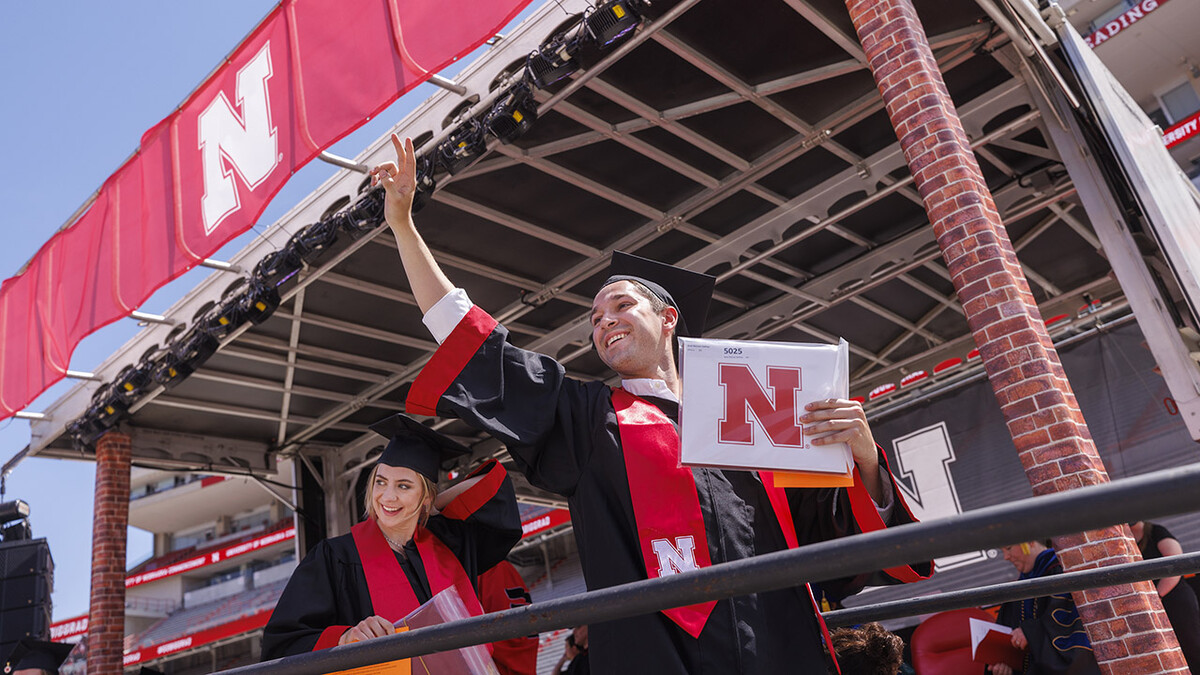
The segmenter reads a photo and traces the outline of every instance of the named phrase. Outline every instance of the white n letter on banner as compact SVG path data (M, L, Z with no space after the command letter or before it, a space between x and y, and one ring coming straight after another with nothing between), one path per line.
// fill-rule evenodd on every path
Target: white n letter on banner
M655 539L651 541L652 548L658 559L659 565L658 576L661 577L698 569L694 552L695 544L693 536L676 537L674 544L666 539Z
M272 123L267 84L272 74L269 41L236 75L236 101L242 114L228 101L224 92L220 93L198 117L198 135L201 154L204 194L200 200L205 233L210 235L225 218L241 208L237 188L231 174L235 171L252 191L266 179L279 163L277 129Z

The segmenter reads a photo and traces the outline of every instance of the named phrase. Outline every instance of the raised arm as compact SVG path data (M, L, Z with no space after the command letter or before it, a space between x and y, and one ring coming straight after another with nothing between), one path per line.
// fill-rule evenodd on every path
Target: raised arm
M437 302L454 288L433 257L417 230L412 218L412 205L416 187L416 166L415 151L410 137L402 140L394 133L391 139L397 154L397 162L386 162L373 169L371 174L375 182L385 189L385 220L395 235L401 259L414 296L422 312L427 313Z

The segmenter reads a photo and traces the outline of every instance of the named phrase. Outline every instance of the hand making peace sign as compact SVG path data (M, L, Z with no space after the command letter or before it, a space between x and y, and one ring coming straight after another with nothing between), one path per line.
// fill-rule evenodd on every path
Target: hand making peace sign
M372 170L371 174L374 184L383 186L385 193L385 217L388 223L401 223L411 219L411 210L416 188L416 155L411 138L405 138L402 142L399 136L393 133L391 139L397 155L397 162L384 162Z

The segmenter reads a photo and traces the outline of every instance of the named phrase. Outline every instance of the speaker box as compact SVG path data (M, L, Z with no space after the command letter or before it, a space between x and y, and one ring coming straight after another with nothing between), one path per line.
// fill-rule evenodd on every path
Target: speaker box
M45 539L35 539L0 543L0 646L27 637L48 641L51 613L51 594L53 586L53 564L48 545Z

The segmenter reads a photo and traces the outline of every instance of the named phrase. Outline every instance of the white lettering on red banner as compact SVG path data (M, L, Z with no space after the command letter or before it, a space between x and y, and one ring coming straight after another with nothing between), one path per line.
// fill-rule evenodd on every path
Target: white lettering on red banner
M88 615L84 615L50 625L50 636L52 641L60 642L73 637L87 633L89 619Z
M159 656L184 649L192 646L193 641L192 637L188 637L172 641L156 647L156 654Z
M522 528L523 532L522 537L524 538L567 522L570 520L569 512L564 509L556 509L550 513L522 522Z
M1084 38L1085 43L1090 47L1094 48L1117 34L1167 2L1169 0L1143 0L1136 5L1118 17L1109 22Z
M1196 136L1200 131L1200 111L1190 117L1174 125L1165 131L1163 135L1163 139L1167 148L1173 147L1187 140Z
M269 40L254 57L236 74L236 109L222 91L198 117L199 147L201 151L204 192L201 201L203 222L206 234L211 234L225 218L240 209L238 190L231 174L235 173L252 190L259 186L279 164L282 158L278 151L278 133L272 121L268 92L268 81L272 75Z
M265 625L271 614L270 608L245 617L174 639L159 645L147 645L138 650L124 654L123 663L127 667L146 660L188 649L200 647L210 643L259 628Z
M284 541L294 538L297 530L293 527L289 527L263 536L247 542L228 547L222 550L199 556L162 568L127 577L125 584L127 588L151 582L166 577L172 576L214 563Z

